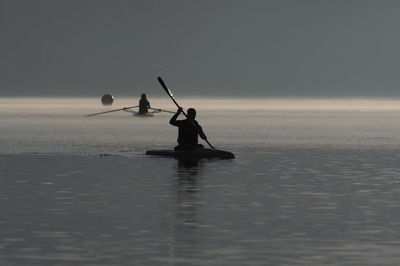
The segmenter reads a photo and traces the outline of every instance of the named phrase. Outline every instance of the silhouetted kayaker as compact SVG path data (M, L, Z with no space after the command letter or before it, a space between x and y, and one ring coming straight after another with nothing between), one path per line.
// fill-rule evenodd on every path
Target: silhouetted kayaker
M180 149L186 150L189 149L200 148L204 146L198 143L198 136L207 141L207 138L203 131L201 127L195 119L196 115L196 110L193 108L189 108L187 111L187 119L183 120L177 120L177 117L183 112L182 108L179 108L172 118L170 120L170 124L179 128L178 137L177 141L179 145L175 147L175 150Z
M148 113L148 109L151 108L149 101L148 102L147 97L145 93L144 93L142 94L141 95L141 99L139 101L139 114L144 114Z

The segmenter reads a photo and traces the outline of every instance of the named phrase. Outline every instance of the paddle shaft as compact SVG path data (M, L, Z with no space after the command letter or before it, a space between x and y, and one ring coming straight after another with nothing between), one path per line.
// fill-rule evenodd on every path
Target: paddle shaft
M127 109L135 108L139 106L133 106L131 107L126 107L118 109L108 111L97 113L86 115L89 116L93 116L97 115L102 114L113 112L119 111Z
M182 110L182 112L187 119L188 119L187 114L184 112L182 107L177 103L172 94L170 90L169 90L164 82L161 77L159 77L157 78L159 82L163 88L175 104L178 108ZM206 138L205 140L209 146L213 149L215 149L209 142ZM195 124L193 122L193 124L196 128L199 132L199 130Z
M163 112L172 113L176 113L171 111L161 109L153 108L147 108L155 111Z

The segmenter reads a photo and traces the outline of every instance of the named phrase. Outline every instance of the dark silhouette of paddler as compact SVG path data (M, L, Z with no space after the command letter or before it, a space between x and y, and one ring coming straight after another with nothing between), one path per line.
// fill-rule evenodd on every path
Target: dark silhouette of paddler
M193 108L189 108L187 111L187 119L181 120L177 120L178 116L182 113L183 109L180 107L170 120L170 124L179 128L178 134L178 138L177 140L179 145L175 147L175 150L188 150L197 148L201 148L204 146L198 143L198 136L200 136L203 140L207 140L207 138L198 122L195 120L196 114L196 110Z
M148 102L147 97L145 93L142 93L141 95L141 99L139 101L139 114L144 114L148 113L148 109L151 108L149 101Z

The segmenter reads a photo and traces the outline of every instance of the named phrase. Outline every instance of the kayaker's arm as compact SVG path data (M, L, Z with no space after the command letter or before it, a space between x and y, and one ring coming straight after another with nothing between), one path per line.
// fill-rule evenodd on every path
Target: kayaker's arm
M207 140L207 136L205 135L203 131L201 131L201 134L199 131L199 136L202 138L200 139Z
M207 138L203 130L202 131L202 127L197 123L199 122L195 121L195 125L199 135L201 139L206 140L207 140Z
M205 134L202 130L202 128L200 132L199 131L199 136L202 138L200 139L207 140L207 136Z
M180 114L182 112L182 108L179 108L176 113L172 116L169 123L172 125L177 126L178 126L177 119L177 118Z

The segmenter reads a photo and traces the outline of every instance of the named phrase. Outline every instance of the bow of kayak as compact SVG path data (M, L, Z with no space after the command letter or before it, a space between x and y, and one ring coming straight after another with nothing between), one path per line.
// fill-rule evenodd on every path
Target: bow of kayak
M202 158L209 159L231 159L235 158L234 154L230 152L221 150L214 149L198 148L199 149L185 150L150 150L146 151L146 155L160 156L165 157L172 157L182 159L188 158L189 159L204 159Z

